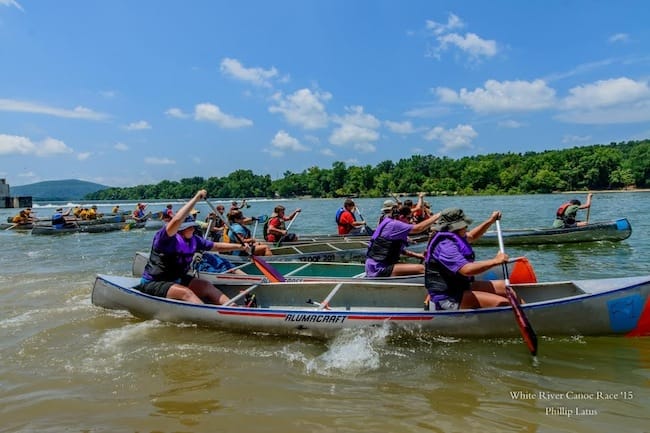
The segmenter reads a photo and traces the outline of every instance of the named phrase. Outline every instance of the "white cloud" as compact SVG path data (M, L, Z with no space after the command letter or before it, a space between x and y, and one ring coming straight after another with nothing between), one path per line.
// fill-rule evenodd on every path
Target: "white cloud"
M297 91L292 94L285 97L279 93L275 94L274 97L276 104L269 107L269 112L282 114L287 122L293 125L297 125L305 129L317 129L326 127L328 124L328 116L325 107L325 103L331 99L332 95L327 92L310 91L312 90L305 88Z
M464 23L462 21L456 14L450 13L446 24L438 23L432 20L426 20L425 24L427 29L431 31L434 35L438 35L450 32L450 31L464 27Z
M77 154L77 159L81 161L87 160L91 155L93 153L89 152L82 152Z
M275 78L279 75L277 69L273 67L267 70L260 68L245 68L238 60L230 58L224 58L221 62L220 69L223 74L242 81L248 82L254 85L264 87L271 87L271 79Z
M171 165L176 164L176 161L168 158L152 157L145 157L144 161L146 164L155 165Z
M139 130L144 130L151 129L151 125L146 121L142 120L139 121L130 123L130 124L125 127L125 129L130 131Z
M439 44L438 49L440 51L446 51L450 46L454 46L467 53L472 58L477 59L482 56L487 57L492 57L497 54L497 46L495 40L486 40L473 33L468 33L463 36L458 34L453 33L438 37Z
M352 107L346 107L347 114L343 117L335 116L332 120L340 126L333 131L329 138L330 143L337 146L350 146L354 149L364 152L374 152L376 149L372 142L379 140L379 133L375 130L380 127L381 122L372 115L364 113L363 107L359 106Z
M616 42L624 43L629 41L629 34L625 33L618 33L609 37L608 40L611 43L618 43Z
M563 100L562 107L569 109L592 107L590 108L608 107L650 98L650 89L647 81L635 81L628 78L615 78L617 79L599 80L594 83L575 87L569 90L570 95Z
M94 112L93 110L80 106L78 106L71 110L54 107L32 102L9 99L0 99L0 111L19 112L23 112L37 114L42 114L65 118L70 118L88 120L102 120L108 118L106 114Z
M328 148L322 148L320 152L322 155L330 157L335 157L335 154L332 149Z
M22 11L24 11L22 7L17 1L13 0L0 0L0 5L8 6L12 6Z
M113 147L115 147L113 148L119 151L125 151L129 150L129 147L125 144L121 142L117 142Z
M466 33L463 35L453 31L465 27L462 20L454 14L449 14L448 20L446 24L442 24L431 20L426 20L425 25L427 30L431 32L435 39L435 43L430 49L428 54L435 58L440 59L442 53L451 49L455 48L468 55L472 61L479 61L481 57L494 57L498 52L498 47L496 41L485 39L474 33Z
M286 132L280 129L276 134L272 140L271 143L273 147L280 150L303 151L308 151L309 148L301 144L299 140L291 136Z
M627 78L615 78L617 79L601 80L588 84L575 87L569 90L569 95L561 102L561 107L564 111L555 117L561 121L584 124L616 124L646 122L650 120L650 88L647 81L637 81Z
M207 103L202 103L195 106L194 118L198 121L207 121L215 123L223 128L239 128L252 126L254 124L251 120L244 118L239 118L223 113L219 107L213 104Z
M555 96L555 90L547 86L543 80L527 81L505 81L487 80L484 88L478 88L472 91L463 88L458 93L448 88L439 87L434 90L441 102L452 104L461 104L469 106L473 111L486 113L493 112L509 112L541 110L552 107L556 103Z
M65 154L74 152L63 141L57 140L49 137L39 142L34 142L26 137L10 135L0 134L0 155L33 155L39 157L46 157L61 154Z
M452 129L445 129L439 126L435 127L426 133L424 137L427 140L438 140L443 144L442 153L446 153L465 148L468 149L472 149L472 140L478 136L478 135L471 125L464 125L460 124Z
M189 115L183 112L181 109L177 108L171 108L167 110L166 109L165 113L168 117L177 118L185 118L189 117Z
M400 134L412 134L417 132L413 125L410 121L399 122L389 121L384 121L385 124L389 130L395 133Z

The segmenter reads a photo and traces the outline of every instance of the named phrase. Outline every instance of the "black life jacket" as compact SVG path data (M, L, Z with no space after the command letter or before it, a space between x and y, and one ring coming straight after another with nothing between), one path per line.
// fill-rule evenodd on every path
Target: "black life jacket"
M372 236L366 255L367 257L372 259L385 265L390 265L398 262L404 245L404 241L399 239L395 240L391 240L381 236L383 229L393 220L389 218L385 218L379 225L376 230L377 234Z
M470 283L475 279L472 277L467 277L451 271L434 258L433 253L437 245L442 241L446 239L451 240L457 244L462 255L469 261L474 261L475 257L473 249L465 239L452 232L438 232L428 245L425 257L425 286L430 294L443 293L458 298L462 297L462 292L470 288Z

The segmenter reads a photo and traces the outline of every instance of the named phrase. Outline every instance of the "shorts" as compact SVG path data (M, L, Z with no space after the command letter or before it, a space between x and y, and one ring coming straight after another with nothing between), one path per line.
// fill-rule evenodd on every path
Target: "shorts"
M189 276L173 281L155 281L142 278L139 284L133 288L146 294L157 297L166 298L169 290L174 284L179 284L183 285L187 287L193 279Z
M434 306L436 310L458 310L460 305L460 300L458 300L453 297L447 295L441 294L431 295L431 302Z
M387 266L375 275L375 277L390 277L392 274L394 268L394 264L392 264Z

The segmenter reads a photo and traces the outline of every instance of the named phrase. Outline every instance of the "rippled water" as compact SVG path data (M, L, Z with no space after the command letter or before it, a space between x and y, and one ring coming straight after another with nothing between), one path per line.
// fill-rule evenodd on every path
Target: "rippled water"
M650 431L647 407L650 400L650 338L541 338L538 362L534 363L519 339L503 340L421 339L392 336L387 328L342 334L330 341L232 333L136 319L126 313L104 310L90 305L90 292L95 273L129 275L133 252L149 248L153 232L136 231L51 237L1 231L0 280L0 432L228 432L232 431L277 432L479 432L573 432ZM510 256L527 255L541 281L650 274L649 193L612 193L595 195L590 216L591 221L628 217L633 227L632 237L624 242L507 249ZM434 209L457 205L478 222L497 209L504 211L503 229L549 225L560 202L573 196L545 195L541 196L431 198ZM338 200L293 200L283 202L289 211L298 206L304 210L291 228L298 233L332 233ZM366 219L373 222L383 200L361 199L357 201ZM253 202L248 215L269 214L276 202ZM41 216L51 215L54 203L34 207ZM494 247L477 248L479 258L494 255ZM111 204L100 202L100 210L107 211ZM2 221L13 211L0 210ZM208 207L199 207L204 217Z

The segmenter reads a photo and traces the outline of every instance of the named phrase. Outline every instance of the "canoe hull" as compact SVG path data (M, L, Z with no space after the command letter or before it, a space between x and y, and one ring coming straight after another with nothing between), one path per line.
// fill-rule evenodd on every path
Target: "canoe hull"
M256 295L258 308L188 304L184 302L150 296L131 288L140 281L135 278L98 275L92 291L93 305L111 309L126 310L136 317L248 332L254 331L276 334L297 334L324 337L335 336L340 330L382 326L389 326L400 332L457 337L519 337L511 307L452 311L429 311L424 308L425 289L419 284L378 283L363 281L348 283L280 283L254 285L250 291ZM650 305L647 300L650 290L650 276L544 283L514 286L518 293L530 302L522 306L537 334L549 336L590 335L650 335ZM240 293L227 287L224 292L232 298ZM327 308L318 302L329 299Z
M574 243L604 241L615 242L625 240L631 236L632 230L630 223L625 217L614 221L595 222L582 227L566 228L554 229L556 228L543 228L508 230L502 230L504 245L533 245ZM488 231L480 238L473 242L473 245L484 246L498 246L498 237L496 231Z

